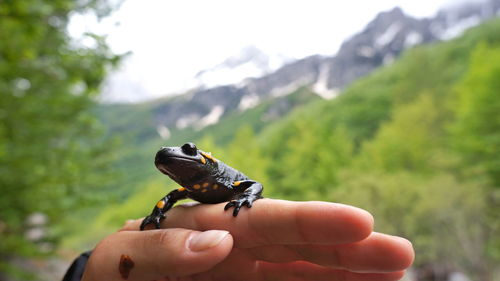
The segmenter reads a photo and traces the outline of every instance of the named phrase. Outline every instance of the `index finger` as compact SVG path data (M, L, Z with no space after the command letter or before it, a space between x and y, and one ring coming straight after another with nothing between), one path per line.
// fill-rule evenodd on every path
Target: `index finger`
M202 231L213 229L226 230L233 235L236 247L247 248L265 245L282 244L343 244L359 241L369 236L373 228L373 218L371 214L359 208L341 204L322 202L299 202L269 199L256 200L251 209L242 208L237 217L233 217L231 212L224 212L224 204L201 204L193 206L178 206L166 213L167 217L161 224L162 228L184 228ZM139 229L140 219L126 226L125 230L135 230Z

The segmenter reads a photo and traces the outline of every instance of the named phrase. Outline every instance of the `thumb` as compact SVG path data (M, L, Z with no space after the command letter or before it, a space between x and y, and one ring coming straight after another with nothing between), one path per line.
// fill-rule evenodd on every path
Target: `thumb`
M206 271L218 264L229 255L233 245L233 240L229 232L221 230L211 230L202 232L185 229L162 229L160 230L138 231L121 231L109 236L100 243L93 252L87 264L84 275L82 280L88 281L97 280L125 280L138 281L159 279L167 276L176 277L187 276Z

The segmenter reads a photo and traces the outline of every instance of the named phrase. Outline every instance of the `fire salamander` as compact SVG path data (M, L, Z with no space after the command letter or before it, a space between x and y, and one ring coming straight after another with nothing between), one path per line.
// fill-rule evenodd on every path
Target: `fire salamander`
M160 222L166 217L165 214L179 200L189 198L197 201L201 203L214 204L229 201L225 206L224 211L234 206L233 215L236 217L242 206L252 207L253 202L261 198L263 187L261 183L252 180L237 170L214 158L211 154L200 150L192 143L187 142L180 147L162 147L157 153L155 159L155 165L159 171L168 176L173 180L178 183L181 187L170 192L159 201L153 209L151 214L144 219L141 224L140 229L144 230L147 225L152 224L157 228L160 228Z

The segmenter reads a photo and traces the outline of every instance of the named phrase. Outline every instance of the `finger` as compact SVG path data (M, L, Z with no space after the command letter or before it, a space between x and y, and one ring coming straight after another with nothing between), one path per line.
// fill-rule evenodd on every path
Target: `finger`
M231 214L224 213L222 204L211 205L203 204L187 207L181 205L172 209L167 215L167 219L162 222L162 227L166 228L175 227L199 230L218 229L228 230L234 236L236 247L253 247L261 245L280 244L339 244L355 242L364 239L371 233L373 225L373 217L366 211L347 205L323 202L297 202L268 199L262 199L254 202L252 209L243 208L235 219ZM127 229L138 229L140 224L136 223L127 227Z
M387 281L398 280L404 275L404 271L391 272L387 273L356 273L345 270L335 269L314 264L305 261L301 261L286 263L273 263L262 261L257 261L245 255L241 249L234 249L229 257L223 262L217 265L209 274L212 278L211 280L222 280L245 281L249 280L258 281L265 281L269 280L278 281L308 281L312 280L319 281L332 281L339 280L343 281L347 280L352 281ZM204 280L201 275L195 276L194 279L200 278L200 280Z
M130 219L126 220L124 224L118 231L136 230L135 227L138 223L140 225L142 222L143 218L139 218L141 219Z
M353 281L391 281L400 280L404 275L404 271L385 273L358 273L324 267L306 262L302 261L290 263L273 263L261 262L258 267L263 280L270 280L279 281L283 280L290 281L307 281L311 280L320 281L342 281L346 280Z
M133 281L138 280L153 280L168 276L184 276L208 270L223 260L230 253L233 243L231 235L226 231L211 231L201 232L183 229L168 229L164 230L138 231L124 231L118 232L104 239L96 248L91 255L86 267L86 271L83 280L121 280L125 279Z
M254 259L282 263L303 260L320 265L357 272L390 272L403 270L407 268L412 264L414 257L414 251L410 242L406 239L374 232L367 238L359 242L339 245L279 245L263 246L247 249Z

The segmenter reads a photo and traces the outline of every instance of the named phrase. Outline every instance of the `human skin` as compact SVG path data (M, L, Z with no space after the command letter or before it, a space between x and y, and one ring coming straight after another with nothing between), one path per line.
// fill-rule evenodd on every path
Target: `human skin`
M262 199L255 202L251 209L243 208L237 217L233 217L231 212L223 212L223 204L208 205L204 204L177 206L167 213L167 217L161 224L162 229L139 231L140 220L130 221L120 230L102 240L95 248L86 266L83 281L107 280L112 281L125 280L118 270L121 257L126 254L134 263L126 279L132 281L160 280L255 281L279 280L306 281L340 280L369 281L399 280L413 261L414 253L411 243L404 238L373 232L373 218L371 214L361 209L346 205L323 202L298 202L268 199Z

